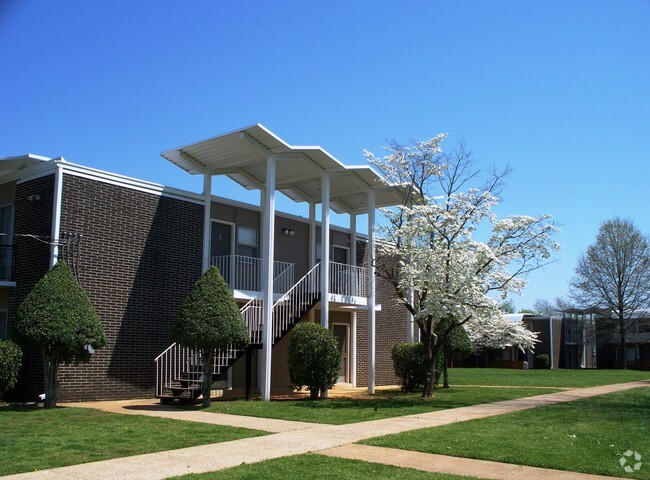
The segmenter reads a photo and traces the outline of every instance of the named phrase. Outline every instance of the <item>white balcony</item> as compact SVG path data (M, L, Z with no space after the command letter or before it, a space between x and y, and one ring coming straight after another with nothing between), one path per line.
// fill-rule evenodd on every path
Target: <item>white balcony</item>
M252 298L257 297L262 290L262 279L263 259L236 255L210 257L210 266L217 267L233 292L236 298ZM275 261L274 264L273 279L274 277L273 293L277 295L281 295L287 292L294 284L294 264L286 262Z

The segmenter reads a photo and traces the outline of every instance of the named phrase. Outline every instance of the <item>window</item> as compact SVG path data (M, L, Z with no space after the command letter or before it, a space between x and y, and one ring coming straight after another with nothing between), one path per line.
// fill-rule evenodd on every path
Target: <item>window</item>
M0 311L0 340L6 340L8 337L8 326L7 311Z
M237 234L237 254L243 256L258 258L258 233L257 229L246 227L238 227Z
M343 247L334 245L332 253L332 261L338 263L345 264L349 264L349 250L347 247Z
M11 204L0 207L0 233L5 234L0 236L0 280L9 280L11 277L12 255L13 233L13 218L14 206Z

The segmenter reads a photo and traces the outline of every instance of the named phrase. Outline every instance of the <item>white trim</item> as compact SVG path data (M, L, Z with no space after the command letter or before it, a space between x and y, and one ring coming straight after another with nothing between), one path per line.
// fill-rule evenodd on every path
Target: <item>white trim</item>
M56 164L54 183L54 190L52 222L50 241L50 268L54 266L58 261L58 257L59 251L58 242L60 235L62 201L63 183L63 169L61 163Z
M127 176L63 161L64 173L141 192L177 199L200 205L203 205L203 195L201 194ZM54 162L50 161L36 165L35 169L26 170L16 174L0 178L2 184L13 182L20 184L50 175L54 173ZM238 207L253 211L261 212L260 206L212 194L212 202L224 205ZM309 219L289 212L277 211L275 216L303 223L309 223ZM330 224L330 230L338 231L344 233L350 233L350 228ZM367 234L357 234L361 239L367 239ZM322 222L315 220L315 226L321 226Z

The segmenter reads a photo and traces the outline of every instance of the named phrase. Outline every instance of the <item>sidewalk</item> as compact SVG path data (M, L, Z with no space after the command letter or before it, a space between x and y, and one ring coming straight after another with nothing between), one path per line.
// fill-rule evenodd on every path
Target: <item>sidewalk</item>
M345 452L353 452L364 460L378 462L377 451L349 445L369 438L512 412L650 385L647 381L579 389L493 403L344 425L307 424L300 422L270 421L266 426L279 432L265 436L109 460L2 477L7 480L37 480L46 479L95 480L100 477L130 480L158 480L189 473L201 473L233 467L245 463L254 463L276 458L307 453L324 453L331 456L343 456ZM486 468L481 462L438 456L449 460L432 462L428 455L387 449L390 453L381 453L382 460L410 462L408 467L429 471L443 471L443 464L469 465L465 474L485 478L513 478L513 469L526 468L525 478L543 480L558 478L553 470L539 469L537 474L528 468L504 464L499 473L488 477ZM250 417L238 417L193 411L181 412L167 408L152 409L152 405L132 406L132 409L116 406L121 409L163 417L176 418L182 413L185 420L198 421L202 418L210 418L210 422L260 429L263 419ZM570 478L605 478L592 475L581 477L572 472ZM345 449L331 450L345 445Z

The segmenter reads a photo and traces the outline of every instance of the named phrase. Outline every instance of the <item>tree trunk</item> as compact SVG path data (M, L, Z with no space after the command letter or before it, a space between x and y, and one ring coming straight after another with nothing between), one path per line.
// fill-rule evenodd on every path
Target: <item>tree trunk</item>
M48 354L44 348L43 352L44 380L45 393L44 408L54 408L57 406L58 392L58 380L59 358L57 354Z
M446 352L443 355L443 388L447 389L451 387L449 385L448 370L448 356Z
M425 341L425 347L427 366L427 373L423 390L422 398L429 398L433 397L435 378L436 357L439 349L438 344L431 342L430 338Z
M210 407L211 403L212 370L212 361L214 354L214 349L210 349L209 351L203 351L202 354L203 382L202 389L203 407Z
M314 400L318 398L320 390L320 389L316 387L312 387L311 389L310 387L310 399Z
M622 354L622 361L621 359L622 364L621 368L624 370L627 370L626 351L626 327L623 319L619 319L620 343Z

